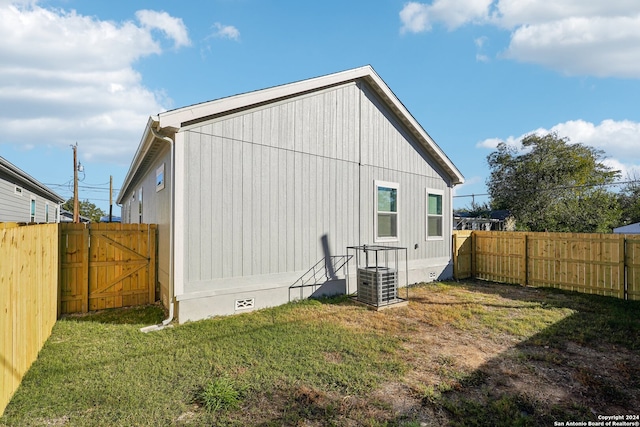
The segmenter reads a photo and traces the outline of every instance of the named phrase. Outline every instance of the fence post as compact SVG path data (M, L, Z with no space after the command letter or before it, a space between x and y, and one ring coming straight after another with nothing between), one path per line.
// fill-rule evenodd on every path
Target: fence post
M524 277L523 284L528 287L528 237L527 232L523 233L523 245L524 243L523 252L523 271Z
M476 246L475 248L476 240L476 234L475 230L473 230L470 235L471 251L470 259L471 277L472 279L476 279Z
M148 248L149 254L149 263L148 268L149 272L148 277L149 304L154 304L156 297L156 287L157 279L156 268L157 268L156 264L157 256L156 257L157 249L156 247L157 243L157 229L155 225L147 224L147 230L149 242Z
M62 313L62 284L63 280L62 273L62 264L65 259L63 254L65 253L64 251L66 243L65 235L62 231L62 223L57 223L58 235L58 269L57 292L57 312L56 319L59 319Z
M458 280L458 260L457 237L457 233L454 231L452 234L452 246L453 268L453 275L455 280Z
M83 232L83 240L82 271L83 282L82 287L83 291L82 300L82 312L86 314L89 310L89 294L90 290L89 277L89 268L90 234L90 230L88 225L84 223Z
M622 246L623 268L623 283L624 293L623 297L625 301L629 299L628 290L628 273L627 250L627 240L626 235L623 234L622 237L623 241Z

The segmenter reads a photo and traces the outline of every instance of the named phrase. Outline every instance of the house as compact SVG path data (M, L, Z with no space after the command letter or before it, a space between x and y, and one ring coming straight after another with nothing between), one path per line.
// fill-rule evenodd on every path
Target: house
M62 197L2 157L0 157L0 222L45 223L56 223L60 221L60 205L65 201Z
M510 210L493 210L484 212L479 217L477 212L469 212L461 211L453 213L453 230L483 230L488 231L492 230L497 231L504 231L507 218L511 216Z
M64 210L66 209L61 209L60 214L60 222L67 223L72 223L74 220L74 213L70 211ZM91 222L91 219L87 217L80 215L78 217L80 223L82 223L86 224Z
M122 206L122 223L157 223L159 232L158 275L162 303L182 322L281 304L289 300L289 287L313 266L335 255L345 255L347 246L373 244L407 247L408 283L451 277L452 187L465 181L461 173L370 66L363 67L177 109L150 117L116 202Z
M631 224L619 227L613 229L613 233L620 234L640 234L640 223L635 223Z
M105 215L101 217L99 222L104 223L108 223L110 222L115 223L119 223L121 222L121 218L118 216L111 215L111 218L109 215Z

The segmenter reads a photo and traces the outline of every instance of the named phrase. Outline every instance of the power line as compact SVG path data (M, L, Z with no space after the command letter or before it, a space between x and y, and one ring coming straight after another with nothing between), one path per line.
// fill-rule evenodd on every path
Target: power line
M569 189L573 189L593 187L600 187L615 186L629 184L640 184L640 180L633 180L631 181L627 181L611 183L595 184L588 184L568 186L560 186L551 188L541 189L536 189L536 188L525 190L515 191L518 193L524 192L539 191L552 191ZM490 196L490 193L480 193L478 194L456 195L452 198L472 197L481 196Z
M81 189L99 191L104 191L108 192L109 188L108 187L109 183L106 183L107 187L105 188L94 185L79 185L80 190ZM63 184L59 184L45 183L44 185L48 186L48 187L64 189L70 188L72 184L71 180L68 182ZM116 192L120 191L120 189L114 188L113 191Z

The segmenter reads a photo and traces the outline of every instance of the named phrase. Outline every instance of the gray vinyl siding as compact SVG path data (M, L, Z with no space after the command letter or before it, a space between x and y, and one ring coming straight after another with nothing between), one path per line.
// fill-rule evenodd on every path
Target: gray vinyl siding
M443 181L434 178L403 172L369 166L362 168L361 183L363 190L361 196L361 208L364 213L361 217L362 225L360 240L365 243L374 243L375 235L374 219L375 211L374 193L376 180L398 183L398 241L389 244L408 248L408 260L414 260L449 257L451 253L450 245L451 219L449 214L451 207L451 200L447 187L443 185ZM443 230L444 238L440 240L426 240L427 189L443 190Z
M345 254L347 245L373 244L374 180L399 182L400 236L396 245L410 247L409 259L421 259L450 256L450 193L446 175L435 167L433 162L364 85L349 83L183 128L185 148L185 223L187 235L185 245L185 292L205 289L217 279L234 277L305 271L325 256L320 239L327 234L333 256ZM441 189L444 193L444 240L426 241L426 188Z
M186 212L187 216L187 276L189 281L203 281L220 278L305 270L324 257L319 238L326 233L333 249L338 250L357 239L357 164L329 159L313 155L221 138L188 134L187 162L190 166ZM347 177L350 184L339 182L339 177ZM198 164L202 165L201 169L194 168Z
M157 224L158 228L158 281L160 285L160 293L159 297L166 307L169 303L170 259L171 242L170 237L171 207L171 188L172 184L171 155L168 143L165 148L159 151L144 177L133 186L133 190L126 194L123 203L121 215L123 223L139 223L139 191L142 187L143 196L142 223L149 224ZM156 191L156 169L164 164L164 189Z
M23 222L27 223L31 221L31 200L33 197L36 201L36 211L35 222L42 223L46 222L46 210L45 205L49 205L49 223L57 222L57 218L56 214L59 209L59 204L55 201L49 200L34 192L27 186L22 184L16 184L12 181L7 181L0 175L0 222ZM15 193L15 189L16 185L23 189L21 195Z
M375 238L374 220L375 210L374 201L375 181L380 180L398 183L399 239L392 244L409 248L408 257L412 260L449 257L451 253L450 245L451 215L451 201L447 174L439 168L402 126L367 87L363 85L361 108L361 126L362 130L361 149L362 154L361 193L362 226L360 240L366 243L373 243ZM443 228L444 238L440 240L426 240L426 194L428 188L443 191Z

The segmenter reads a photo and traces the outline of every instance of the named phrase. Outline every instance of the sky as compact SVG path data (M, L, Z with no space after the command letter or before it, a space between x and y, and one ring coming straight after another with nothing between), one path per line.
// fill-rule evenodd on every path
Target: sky
M500 141L517 145L524 135L549 132L604 151L607 164L621 171L621 180L640 175L640 1L634 0L435 0L428 2L352 0L295 1L283 0L158 0L154 1L0 0L0 155L66 199L73 195L73 144L77 144L78 158L84 169L80 176L79 199L93 202L107 213L109 209L109 179L113 176L114 202L141 138L148 117L167 110L363 66L370 64L466 178L465 184L455 187L455 209L487 201L485 181L490 174L486 159Z

